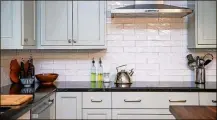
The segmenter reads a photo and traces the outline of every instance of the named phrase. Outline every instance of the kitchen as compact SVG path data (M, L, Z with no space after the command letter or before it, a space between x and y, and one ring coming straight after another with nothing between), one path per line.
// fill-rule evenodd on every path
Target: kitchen
M55 95L55 119L62 119L121 119L132 118L145 119L175 119L168 107L172 105L208 106L212 105L216 106L216 1L209 2L201 1L192 2L182 1L100 1L73 1L45 1L29 2L18 1L14 2L8 1L1 1L1 87L2 85L1 94L20 94L22 90L23 86L19 84L11 84L10 75L10 61L16 58L19 64L22 59L28 60L31 55L34 61L35 74L48 73L55 73L59 74L53 85L49 87L44 87L35 83L33 91L34 100L32 104L24 107L19 114L23 114L32 109L36 105L42 101L36 100L42 98L46 100L54 91ZM120 14L113 14L118 8L141 3L139 4L165 4L182 7L190 8L194 11L184 17L134 17L136 16L119 17ZM206 67L206 84L195 84L195 71L191 69L188 65L187 55L192 54L194 58L198 56L204 57L207 53L211 53L215 57ZM132 85L125 87L127 88L116 87L114 83L117 72L116 67L120 66L127 64L124 69L129 70L133 69L132 80ZM96 71L98 72L100 57L102 61L103 73L109 73L110 83L95 82L91 82L91 74L93 57ZM15 114L16 110L10 110L4 114ZM22 115L18 115L13 118L18 118ZM132 102L124 102L125 99ZM177 102L171 102L168 100L174 100ZM39 93L46 93L42 95Z

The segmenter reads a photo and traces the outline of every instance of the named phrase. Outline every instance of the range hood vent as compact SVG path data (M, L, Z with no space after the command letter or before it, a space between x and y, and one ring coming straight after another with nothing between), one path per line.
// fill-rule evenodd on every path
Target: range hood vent
M188 8L174 6L170 5L162 4L134 4L136 5L131 5L123 7L118 8L111 10L111 17L145 17L155 17L172 18L181 18L190 14L194 11Z

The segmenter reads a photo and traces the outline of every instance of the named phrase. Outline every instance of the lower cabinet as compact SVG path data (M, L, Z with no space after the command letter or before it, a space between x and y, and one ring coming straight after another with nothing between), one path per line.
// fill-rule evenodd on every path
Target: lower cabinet
M173 115L170 113L169 108L170 105L191 105L195 106L202 105L216 105L216 93L212 93L202 92L201 93L195 92L56 92L56 119L175 119Z
M53 119L51 120L56 119L56 98L55 100L56 94L55 93L51 95L49 100L53 101L54 104L50 107L50 112L49 110L50 115L50 119Z
M80 92L57 92L56 95L56 119L81 119L82 117L82 93Z
M100 120L105 119L111 119L111 110L113 109L83 109L83 119L102 119Z
M169 113L169 109L113 109L112 112L112 119L175 119L173 115L171 115L170 111Z
M216 93L215 92L211 93L210 93L203 92L199 93L199 101L200 105L211 106L217 106L216 97Z

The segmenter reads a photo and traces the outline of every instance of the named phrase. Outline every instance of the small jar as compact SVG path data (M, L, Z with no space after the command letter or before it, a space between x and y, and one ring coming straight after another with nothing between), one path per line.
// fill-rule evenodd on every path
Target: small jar
M103 77L103 82L110 82L110 80L109 73L104 73L103 75L104 79Z

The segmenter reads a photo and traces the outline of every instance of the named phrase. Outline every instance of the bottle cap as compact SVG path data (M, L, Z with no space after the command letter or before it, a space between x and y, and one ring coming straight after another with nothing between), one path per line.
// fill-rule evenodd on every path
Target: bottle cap
M99 60L99 64L102 64L102 61L100 57Z
M92 58L92 62L94 65L95 61L94 58Z

